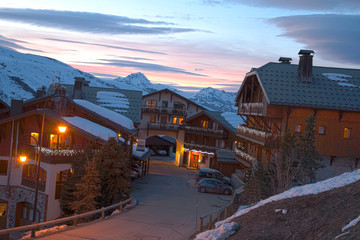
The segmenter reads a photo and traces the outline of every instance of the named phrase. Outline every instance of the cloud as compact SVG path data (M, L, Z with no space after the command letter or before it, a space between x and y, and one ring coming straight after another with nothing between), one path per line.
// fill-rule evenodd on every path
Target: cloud
M21 22L38 26L62 29L74 31L95 33L116 34L144 34L148 35L159 34L167 34L188 32L199 31L194 29L186 28L169 27L172 23L160 21L150 21L143 19L128 18L128 17L105 14L90 12L59 11L55 10L24 9L12 8L0 8L0 19L10 21ZM161 26L163 25L168 25L165 27Z
M5 36L0 35L0 46L6 47L8 48L15 49L28 50L38 52L42 52L44 51L28 48L16 43L29 43L27 42L11 38L3 37Z
M63 39L49 38L42 38L44 39L52 41L57 41L62 42L79 44L86 45L99 46L108 48L124 50L131 51L146 53L155 54L166 55L168 54L160 52L154 51L150 51L141 49L131 48L122 47L118 46L102 44L92 43L80 41L67 40Z
M129 67L136 68L140 70L145 70L159 72L167 72L184 74L188 75L204 77L208 77L207 75L190 72L187 71L183 69L179 68L170 67L162 65L150 63L145 63L141 62L124 60L110 59L99 59L99 60L104 62L90 62L90 64L97 64L114 66L121 67Z
M324 59L329 60L333 60L339 62L360 64L360 50L359 46L360 38L360 28L357 26L360 21L360 15L315 14L317 15L304 15L281 17L270 19L269 21L285 31L281 36L288 37L294 39L298 42L306 45L306 48L314 50L317 53Z
M250 0L252 1L246 0L204 0L203 2L210 5L227 4L242 4L255 7L266 8L274 8L294 10L300 10L321 11L325 11L344 12L342 11L358 12L360 8L360 1L356 0L303 0L299 1L283 0Z

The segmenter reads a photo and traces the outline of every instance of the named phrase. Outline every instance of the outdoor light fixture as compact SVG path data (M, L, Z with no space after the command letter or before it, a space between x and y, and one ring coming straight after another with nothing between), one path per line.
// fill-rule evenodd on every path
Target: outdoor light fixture
M60 133L64 133L66 131L67 127L62 125L58 127Z
M20 155L19 159L21 160L19 161L23 163L26 162L27 156L23 155Z

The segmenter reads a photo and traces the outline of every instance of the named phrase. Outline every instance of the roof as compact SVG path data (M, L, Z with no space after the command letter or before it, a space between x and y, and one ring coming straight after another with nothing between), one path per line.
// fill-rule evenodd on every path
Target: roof
M168 92L188 102L189 102L194 105L203 109L207 109L205 107L200 105L189 99L173 91L170 91L172 90L165 88L167 89L162 89L162 90L151 93L143 96L143 98L144 98L164 92Z
M132 157L136 159L136 160L145 161L151 156L151 151L147 148L145 148L145 151L137 151L137 145L133 145L132 156Z
M251 76L256 75L267 99L270 104L274 105L291 106L308 107L315 108L352 111L360 111L360 69L351 69L313 66L313 73L312 82L302 82L297 75L298 65L277 63L270 62L257 69L247 74L245 79ZM245 80L242 85L244 85Z
M216 150L217 161L220 163L239 163L239 162L235 160L235 152L231 151Z
M139 90L121 89L94 87L82 85L82 91L83 99L116 112L120 113L129 118L135 123L140 123L141 113L142 95L142 91ZM69 97L73 96L74 85L66 84L61 85L66 88L66 92ZM55 86L51 85L48 90L48 94L54 92L54 87Z
M212 111L206 110L204 110L192 116L184 121L186 123L202 115L205 115L212 119L216 121L222 126L229 131L236 134L236 128L225 119L222 112Z

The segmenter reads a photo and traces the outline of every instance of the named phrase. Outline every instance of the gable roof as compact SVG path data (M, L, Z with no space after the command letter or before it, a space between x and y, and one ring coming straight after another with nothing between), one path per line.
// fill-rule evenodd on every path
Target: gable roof
M200 105L189 99L173 91L170 91L172 90L165 88L167 89L163 89L159 91L158 91L145 95L143 95L143 99L150 96L155 95L159 93L166 92L168 92L184 100L185 101L189 102L194 105L200 108L205 110L206 109L205 107Z
M242 88L247 78L251 76L256 75L259 82L264 92L265 97L270 104L274 105L308 107L315 108L353 111L360 111L360 69L333 68L331 67L313 67L313 73L312 82L302 82L297 75L298 65L277 63L270 62L258 68L247 74L243 83Z
M222 115L222 112L212 111L206 110L204 110L192 116L184 121L186 123L202 115L205 115L210 118L214 120L219 123L219 124L230 132L236 134L236 128L229 123Z

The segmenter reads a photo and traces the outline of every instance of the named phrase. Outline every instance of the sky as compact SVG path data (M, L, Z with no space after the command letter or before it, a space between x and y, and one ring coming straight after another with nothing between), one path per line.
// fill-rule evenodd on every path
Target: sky
M292 57L294 65L298 63L298 53L301 48L315 50L314 65L351 68L359 68L360 60L360 0L304 0L300 1L278 0L182 0L175 1L159 0L75 0L16 0L0 0L0 45L14 49L20 52L40 55L53 58L101 78L109 78L124 77L132 73L143 72L151 82L166 84L181 90L195 91L206 87L210 87L236 92L245 76L253 67L259 67L271 61L276 63L280 57Z

